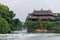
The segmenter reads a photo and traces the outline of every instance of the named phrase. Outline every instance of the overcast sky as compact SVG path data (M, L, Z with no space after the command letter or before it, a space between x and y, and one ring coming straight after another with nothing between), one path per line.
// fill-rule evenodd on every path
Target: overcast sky
M25 21L26 18L29 12L30 14L34 9L39 10L42 8L45 10L51 9L52 10L54 11L52 12L60 12L60 0L0 0L0 3L7 5L10 9L11 10L13 10L16 15L16 18L18 18L22 21Z

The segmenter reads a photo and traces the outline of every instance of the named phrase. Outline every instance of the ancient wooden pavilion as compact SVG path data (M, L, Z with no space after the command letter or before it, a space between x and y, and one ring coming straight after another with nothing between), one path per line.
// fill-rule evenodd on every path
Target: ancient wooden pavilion
M41 19L43 21L53 21L57 16L58 18L58 13L54 13L50 10L46 10L40 9L42 10L35 10L31 13L28 15L29 20L36 21L39 19ZM57 15L56 16L56 14L57 14Z

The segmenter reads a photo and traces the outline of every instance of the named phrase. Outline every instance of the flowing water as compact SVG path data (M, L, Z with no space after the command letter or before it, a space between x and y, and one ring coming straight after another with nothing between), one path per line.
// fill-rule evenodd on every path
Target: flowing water
M23 30L19 31L15 31L10 34L0 34L0 40L60 40L60 34L52 33L27 33L26 30Z

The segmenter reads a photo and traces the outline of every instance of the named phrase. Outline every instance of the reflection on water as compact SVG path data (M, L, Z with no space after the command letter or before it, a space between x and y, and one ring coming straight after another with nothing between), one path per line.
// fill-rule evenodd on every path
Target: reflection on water
M0 40L60 40L60 34L52 33L27 33L25 29L25 31L23 30L21 31L16 31L11 34L0 34Z

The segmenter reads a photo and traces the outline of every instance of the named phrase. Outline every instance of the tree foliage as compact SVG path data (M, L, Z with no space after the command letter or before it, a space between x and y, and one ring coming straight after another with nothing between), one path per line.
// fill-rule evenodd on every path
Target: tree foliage
M19 21L19 19L14 19L12 22L12 30L20 30L22 27L22 23L23 22Z
M40 20L36 21L33 21L26 19L25 25L26 25L28 33L29 32L31 32L37 29L38 28L39 29L43 29L41 30L45 29L50 31L55 30L55 32L60 32L60 22L56 21L45 21L45 22Z
M0 33L9 33L11 31L9 23L3 18L0 17Z
M0 23L0 33L7 33L12 31L12 29L17 30L17 29L21 29L22 25L21 27L22 24L20 20L18 19L13 19L15 16L14 12L9 9L9 7L4 5L0 4L0 20L1 18Z

